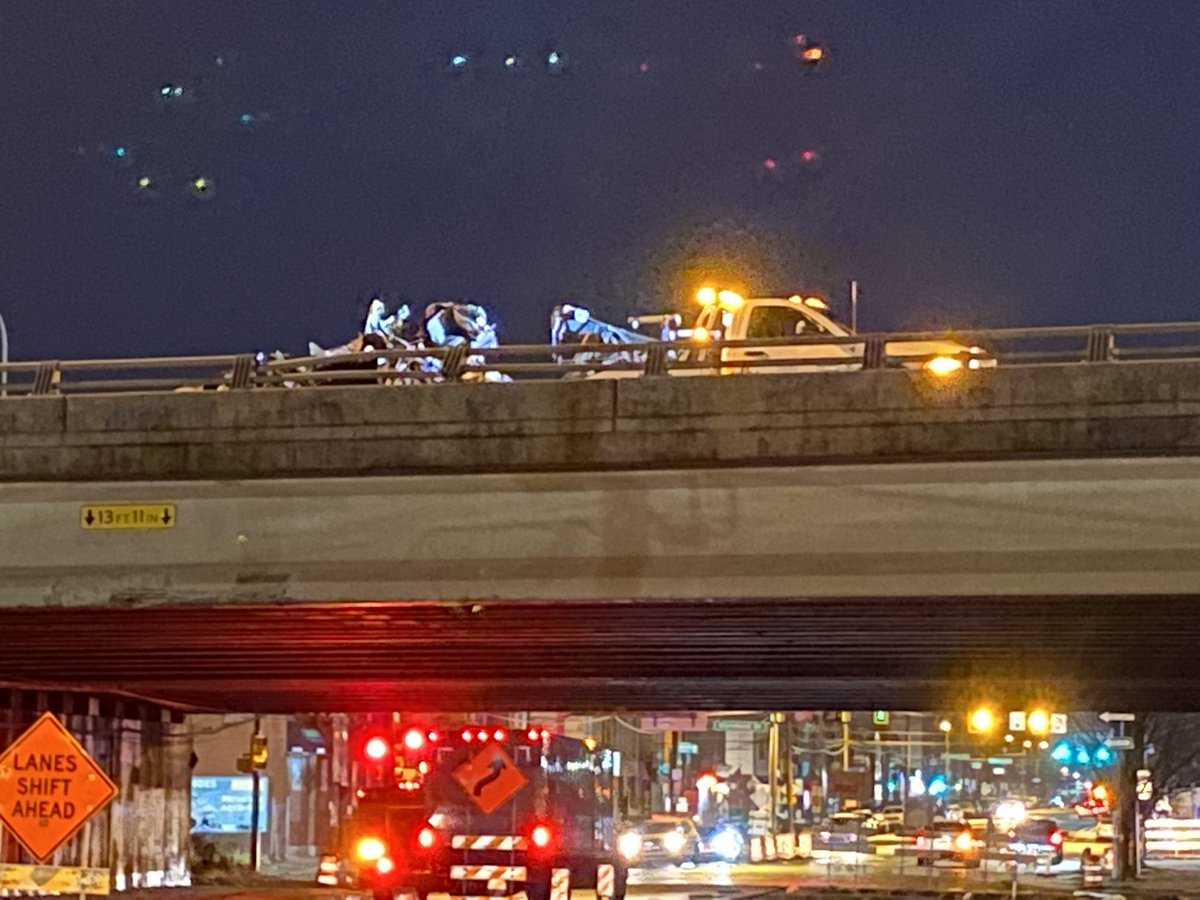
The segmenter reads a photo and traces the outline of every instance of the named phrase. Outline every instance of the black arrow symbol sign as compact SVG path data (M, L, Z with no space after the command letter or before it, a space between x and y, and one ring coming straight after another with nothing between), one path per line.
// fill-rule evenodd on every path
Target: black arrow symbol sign
M92 509L88 509L85 517L85 521L89 526L93 524L95 520Z
M473 787L472 791L473 796L477 798L481 796L483 789L500 778L501 773L506 769L506 765L503 759L498 756L493 758L489 764L492 771L478 780Z
M164 525L169 525L172 518L169 509L164 509L162 515L162 521Z

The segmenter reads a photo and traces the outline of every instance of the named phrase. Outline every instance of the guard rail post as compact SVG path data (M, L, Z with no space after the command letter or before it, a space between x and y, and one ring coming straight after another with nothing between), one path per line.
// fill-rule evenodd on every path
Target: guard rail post
M661 344L649 344L646 351L643 372L643 376L659 376L667 374L667 351L665 346Z
M1110 326L1094 326L1089 333L1087 349L1087 362L1091 363L1112 361L1115 356L1115 335Z
M42 363L36 368L32 392L33 395L48 395L55 392L60 381L59 361L50 361Z
M885 339L879 336L871 336L866 339L864 343L862 367L866 369L876 369L883 368L886 362L886 344Z
M443 360L442 369L442 376L448 380L457 380L461 375L466 363L468 347L465 343L449 347Z
M232 369L230 387L236 390L249 388L253 385L256 368L255 356L248 354L235 357Z

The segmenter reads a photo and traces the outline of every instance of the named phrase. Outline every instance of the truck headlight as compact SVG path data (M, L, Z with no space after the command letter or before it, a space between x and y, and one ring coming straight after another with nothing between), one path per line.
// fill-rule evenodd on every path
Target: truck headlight
M637 831L627 831L620 835L618 839L618 851L623 858L627 860L632 860L641 854L642 846L642 837Z

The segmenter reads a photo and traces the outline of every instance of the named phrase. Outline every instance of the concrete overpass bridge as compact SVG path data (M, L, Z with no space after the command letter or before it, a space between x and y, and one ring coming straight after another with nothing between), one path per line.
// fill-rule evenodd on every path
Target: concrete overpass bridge
M271 709L394 707L729 707L932 706L964 694L1054 695L1063 704L1194 708L1200 678L1195 607L1200 583L1200 361L965 369L951 380L902 371L592 382L27 397L0 402L0 681L120 690L184 705ZM123 503L171 504L174 527L152 531L96 531L80 527L84 506Z

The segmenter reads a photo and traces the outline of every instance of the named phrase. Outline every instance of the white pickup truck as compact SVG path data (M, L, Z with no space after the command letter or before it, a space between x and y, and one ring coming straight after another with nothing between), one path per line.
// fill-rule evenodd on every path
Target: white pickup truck
M794 295L786 298L768 297L744 298L734 292L703 290L698 295L702 308L689 337L698 345L719 341L777 340L781 342L757 347L721 347L719 360L709 360L724 373L767 373L824 370L856 370L863 367L864 342L838 340L826 343L823 338L841 339L852 338L855 332L832 316L827 304L819 298ZM981 348L943 339L911 341L892 341L885 344L886 365L908 368L925 368L937 374L949 374L962 368L995 367L996 361ZM703 349L695 355L703 360Z
M675 331L667 327L676 317L653 316L629 320L636 331L644 324L661 330L655 337L662 340L690 339L690 348L674 351L669 374L679 376L722 374L765 374L822 371L849 371L863 369L865 341L854 341L854 331L833 316L824 300L810 296L745 298L732 291L717 291L705 288L696 295L702 307L692 327ZM959 370L994 367L997 363L984 349L944 339L890 342L885 343L883 365L926 370L938 375L949 375ZM629 367L607 369L600 367L589 376L595 378L637 377L641 372ZM726 342L763 341L759 346L726 346Z

